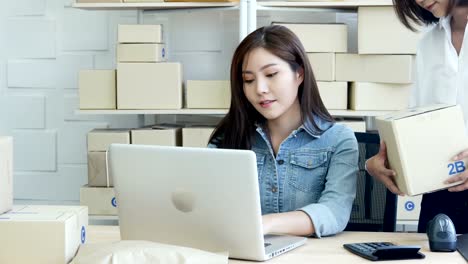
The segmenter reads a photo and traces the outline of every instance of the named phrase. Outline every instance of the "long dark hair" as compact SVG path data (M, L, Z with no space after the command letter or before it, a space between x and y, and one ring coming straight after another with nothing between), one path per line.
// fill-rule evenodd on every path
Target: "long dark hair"
M420 6L413 0L393 0L394 8L397 15L402 24L412 31L416 31L414 24L412 26L412 22L418 25L424 24L427 25L435 23L439 21L439 18L436 17L430 12ZM449 0L449 14L453 8L458 5L464 5L468 4L468 0Z
M230 108L227 114L220 122L210 138L210 143L216 144L218 148L239 149L250 149L252 145L252 141L256 128L256 124L260 124L266 122L265 118L252 106L246 97L243 90L243 83L242 68L244 61L249 53L256 48L263 48L288 63L293 71L297 72L301 66L304 70L304 79L298 90L298 97L300 104L301 118L303 123L308 119L317 131L323 132L314 121L314 116L333 123L333 119L325 107L321 99L313 72L305 51L300 41L294 33L284 26L273 25L260 28L249 34L239 45L235 51L231 65L230 81L231 83L231 101Z

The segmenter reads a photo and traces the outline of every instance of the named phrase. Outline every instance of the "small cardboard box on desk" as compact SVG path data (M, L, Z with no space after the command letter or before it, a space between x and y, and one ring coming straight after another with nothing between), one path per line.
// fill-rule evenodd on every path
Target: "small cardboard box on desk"
M80 245L86 242L86 232L88 224L88 212L87 207L77 206L44 206L16 206L10 211L0 215L0 263L31 264L29 263L42 264L65 264L70 262L75 255Z
M0 137L0 214L6 212L12 208L13 200L13 188L12 183L13 171L13 141L11 137Z
M460 107L448 105L434 105L409 109L376 118L376 124L381 138L386 142L389 165L396 173L396 184L402 192L411 196L444 189L460 183L446 184L443 182L450 177L462 172L466 169L466 160L456 161L450 160L458 153L468 148L468 141L465 134L464 118Z

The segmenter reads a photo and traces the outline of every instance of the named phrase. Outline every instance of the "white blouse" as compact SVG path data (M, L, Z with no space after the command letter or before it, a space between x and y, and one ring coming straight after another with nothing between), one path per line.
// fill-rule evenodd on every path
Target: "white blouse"
M459 104L463 110L467 136L468 134L468 33L466 28L459 56L451 43L451 29L450 24L451 16L440 19L439 23L434 25L424 34L419 43L417 52L416 61L414 85L410 101L410 107L420 106L434 103Z

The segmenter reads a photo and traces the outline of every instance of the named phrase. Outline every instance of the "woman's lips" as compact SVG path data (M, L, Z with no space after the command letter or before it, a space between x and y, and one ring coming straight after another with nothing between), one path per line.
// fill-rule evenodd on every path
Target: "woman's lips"
M426 7L426 9L431 11L434 6L435 6L436 2L433 2L432 4Z
M266 108L270 107L276 100L263 100L265 101L261 101L260 104L261 107Z

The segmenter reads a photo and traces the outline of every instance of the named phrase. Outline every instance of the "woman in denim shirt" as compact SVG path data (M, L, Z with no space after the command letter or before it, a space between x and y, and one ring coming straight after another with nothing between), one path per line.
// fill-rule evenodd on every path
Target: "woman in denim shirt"
M318 237L336 234L344 229L348 222L356 190L356 174L358 167L358 148L354 134L349 128L335 123L321 100L311 66L304 49L297 37L288 28L275 25L257 29L243 40L235 51L231 66L231 105L228 113L218 125L210 140L210 147L253 150L256 154L258 170L264 233L283 233L305 236L314 235Z

